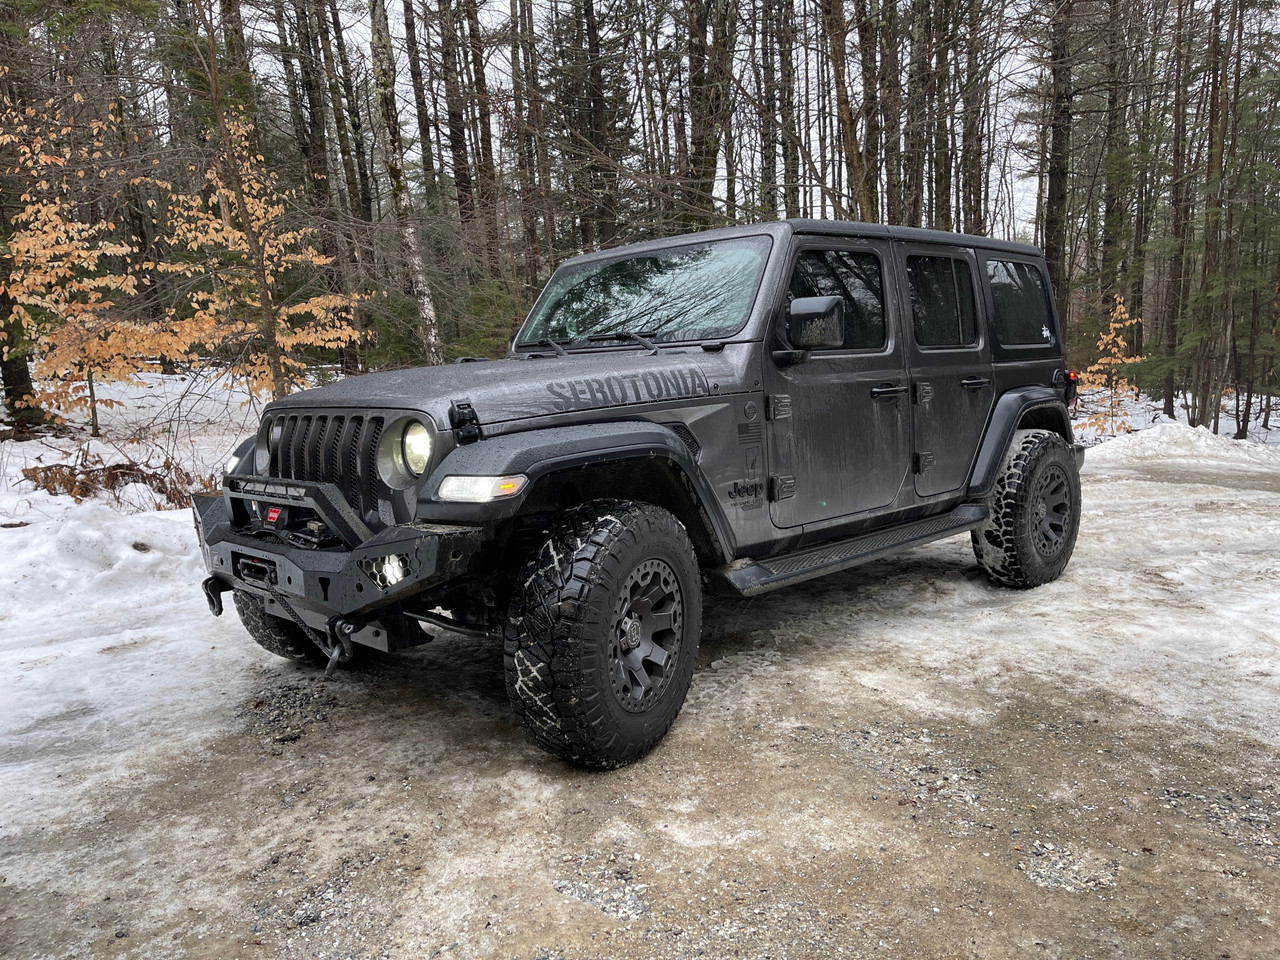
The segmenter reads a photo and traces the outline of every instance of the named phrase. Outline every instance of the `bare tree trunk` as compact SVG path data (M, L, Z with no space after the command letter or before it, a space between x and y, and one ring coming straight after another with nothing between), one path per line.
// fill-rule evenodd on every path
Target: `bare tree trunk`
M847 184L848 210L836 210L837 217L851 216L859 220L864 219L868 203L862 155L846 79L846 61L847 25L844 17L843 0L822 0L822 14L827 43L843 147Z
M218 55L218 44L213 14L206 0L193 0L192 7L205 35L204 62L209 84L210 98L221 155L215 161L221 180L230 190L243 227L242 231L249 253L259 302L258 335L263 339L273 396L277 400L288 392L284 363L284 352L280 342L278 307L274 300L273 286L267 272L265 251L252 216L245 189L238 148L226 115Z
M864 121L864 132L861 161L864 202L860 217L869 222L881 221L879 178L882 152L880 122L879 89L880 82L877 59L880 29L879 0L856 0L857 25L862 83L862 102L859 111Z
M1167 364L1164 380L1163 414L1170 419L1175 418L1175 377L1173 365L1178 346L1178 328L1185 296L1185 257L1190 218L1186 165L1187 139L1187 15L1191 0L1178 0L1172 57L1172 79L1174 90L1171 122L1173 127L1170 192L1172 250L1168 264L1164 324L1164 345Z
M1231 314L1228 285L1222 281L1231 271L1223 261L1224 246L1231 241L1230 232L1223 236L1223 222L1225 210L1224 179L1228 115L1226 74L1229 64L1231 44L1229 39L1224 49L1223 26L1223 0L1213 0L1208 51L1209 83L1209 110L1206 152L1206 191L1204 211L1202 268L1199 302L1193 312L1196 334L1189 384L1192 401L1188 421L1191 426L1205 425L1212 420L1217 433L1217 417L1220 411L1219 367L1223 345L1230 337ZM1229 24L1226 31L1229 38L1231 31Z
M987 230L984 195L987 167L983 141L985 95L990 83L987 71L980 66L979 50L984 46L979 39L982 34L982 0L966 0L965 70L961 90L962 120L960 167L961 193L960 227L966 232L983 236Z
M531 0L524 0L522 7L522 48L524 52L524 74L528 96L529 127L531 131L545 130L544 94L540 84L538 55L534 37L533 5ZM553 262L557 253L555 244L557 215L552 195L550 155L546 137L534 136L534 156L536 164L533 172L537 186L537 191L543 222L543 234L547 258Z
M795 19L794 0L778 0L780 15L778 37L781 92L780 103L780 113L782 128L783 180L784 205L787 217L793 218L802 216L800 200L800 179L799 136L796 125L795 94L796 78L794 60L795 35L794 31Z
M294 137L306 154L306 126L303 114L300 89L297 73L293 41L289 32L282 0L274 0L273 7L274 20L279 41L279 55L285 79L285 94L289 106L291 123Z
M224 96L229 92L236 105L244 111L246 117L253 121L257 119L258 109L239 0L220 0L223 41L225 46L229 77L224 82ZM258 150L258 137L255 129L250 133L251 149Z
M306 129L298 132L309 175L311 197L320 218L319 229L321 250L328 262L322 268L330 294L346 294L345 274L339 237L338 214L334 207L329 176L329 151L326 116L326 98L318 24L323 24L323 11L313 11L310 0L293 0L297 27L299 75L306 108ZM353 364L352 359L344 354L344 367L348 373L358 372L358 356ZM354 328L359 326L352 310L347 308L343 313L345 321Z
M457 26L450 0L439 0L440 27L442 36L442 70L445 92L448 135L459 214L465 229L476 220L475 195L471 172L458 70L458 47Z
M314 4L315 20L317 24L330 107L338 140L340 161L343 170L347 201L347 212L354 215L358 211L359 189L349 129L344 110L327 20L322 0L307 0Z
M774 0L763 0L760 11L752 20L758 27L755 33L759 47L758 56L751 56L760 95L759 109L760 121L760 135L759 139L760 163L756 204L769 219L777 216L778 204L777 175L777 145L779 133L778 121L777 30L776 5Z
M885 172L885 222L892 224L907 223L907 213L903 199L902 120L902 100L901 67L899 55L900 23L897 0L883 0L884 22L880 35L881 59L883 66L883 92L881 100L883 123L883 165Z
M1142 92L1136 110L1135 122L1136 126L1134 149L1139 162L1131 162L1131 185L1134 192L1134 222L1129 273L1131 280L1130 312L1135 321L1131 356L1142 357L1146 351L1146 301L1148 256L1147 247L1150 237L1156 178L1150 161L1157 153L1155 126L1156 70L1157 44L1149 37L1141 76L1136 78Z
M1104 140L1104 197L1100 287L1103 311L1109 313L1114 306L1119 269L1123 256L1123 240L1128 208L1126 200L1130 187L1130 139L1124 129L1124 92L1128 85L1129 45L1121 28L1121 0L1107 0L1107 34L1103 41L1107 89L1107 101Z
M24 338L20 323L12 317L13 301L3 289L8 280L9 260L0 258L0 385L3 389L5 409L10 418L20 423L29 424L42 423L45 419L45 415L36 402L34 387L28 365L28 354L24 346Z
M612 175L606 115L606 103L603 74L603 60L594 0L582 0L588 72L587 92L590 114L588 130L591 152L588 164L588 182L592 197L592 209L590 215L594 221L596 242L601 246L608 246L614 239L617 227L615 206L616 175Z
M713 188L729 105L728 85L732 63L733 38L737 25L737 0L689 0L689 34L687 48L689 67L689 149L682 200L684 208L681 215L689 226L712 224L715 220Z
M903 203L904 213L903 222L909 226L922 226L924 212L924 178L927 131L928 88L931 59L932 30L929 0L912 0L910 23L910 59L907 92L902 112L904 119L904 151L903 168L904 194Z
M1044 235L1043 250L1057 301L1058 311L1064 323L1068 320L1070 275L1067 262L1067 211L1070 146L1074 97L1071 49L1071 27L1075 0L1064 0L1052 12L1048 27L1049 35L1050 82L1048 127L1049 137L1046 171L1046 193L1044 211Z
M534 158L531 130L527 120L525 104L524 44L522 38L522 0L510 0L510 14L512 29L511 42L513 133L516 140L517 179L525 249L524 253L525 267L523 283L531 288L541 272L540 246L536 218L536 189L534 185Z
M423 180L427 211L433 216L439 213L439 201L432 145L431 115L427 102L414 11L414 0L403 0L403 12L407 53L419 135L419 146L423 171Z
M370 171L365 152L362 121L343 34L343 30L335 0L328 0L330 19L341 75L343 91L347 106L359 188L359 214L361 219L371 222L373 218Z
M395 96L395 69L390 44L385 0L370 0L371 23L371 49L377 98L386 136L385 163L391 188L393 208L399 227L408 269L408 287L418 306L418 336L428 364L440 364L444 359L439 335L437 317L428 282L419 238L403 169L403 154Z
M461 0L467 23L468 47L471 57L472 84L474 91L478 137L477 197L485 230L484 245L486 262L491 272L497 271L497 246L499 235L497 223L497 179L493 151L493 141L490 98L484 67L483 40L480 27L476 0Z

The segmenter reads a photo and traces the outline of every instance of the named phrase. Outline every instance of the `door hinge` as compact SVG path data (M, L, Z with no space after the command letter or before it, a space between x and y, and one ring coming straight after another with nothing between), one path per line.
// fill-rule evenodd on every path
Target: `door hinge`
M794 476L772 476L769 483L769 494L770 500L775 502L794 497L795 493L796 481Z
M931 452L925 451L915 454L914 472L917 474L922 474L935 467L935 455Z
M481 436L481 431L478 417L469 401L452 401L449 413L450 425L455 430L457 442L461 444L467 444L479 440Z
M769 395L766 404L767 411L766 415L769 420L778 420L790 418L792 414L792 402L789 395Z
M927 382L917 382L914 384L915 402L918 404L924 404L930 402L933 396L933 389L931 384Z

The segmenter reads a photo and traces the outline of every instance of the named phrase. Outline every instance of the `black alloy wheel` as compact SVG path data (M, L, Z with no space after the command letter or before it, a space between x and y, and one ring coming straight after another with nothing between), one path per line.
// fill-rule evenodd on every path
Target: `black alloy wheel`
M684 614L683 598L678 578L672 568L661 559L649 559L640 564L624 582L617 598L608 657L613 691L623 709L635 713L643 712L655 700L661 697L671 678L670 667L679 654Z
M585 767L615 768L635 761L652 749L671 727L688 693L697 652L701 618L701 583L697 560L685 528L670 512L648 503L600 500L564 512L515 577L505 628L504 661L508 699L521 725L535 744L560 758Z

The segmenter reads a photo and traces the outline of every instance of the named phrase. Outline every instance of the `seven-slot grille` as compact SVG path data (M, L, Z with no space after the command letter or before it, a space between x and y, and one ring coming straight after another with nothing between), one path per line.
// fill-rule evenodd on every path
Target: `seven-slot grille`
M310 415L287 414L276 418L282 430L271 454L270 476L283 479L333 483L338 487L353 510L361 516L377 511L377 493L378 478L376 456L384 419L378 416Z

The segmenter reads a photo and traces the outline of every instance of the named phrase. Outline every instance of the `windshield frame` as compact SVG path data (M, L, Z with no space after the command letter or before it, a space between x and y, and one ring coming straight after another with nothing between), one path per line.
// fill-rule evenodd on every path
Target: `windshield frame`
M549 331L532 329L534 323L542 320L551 295L563 296L577 281L573 281L557 291L558 281L581 272L582 280L596 276L614 264L635 259L659 257L693 249L723 246L757 246L760 258L751 287L743 303L741 316L737 325L702 333L676 329L669 332L656 331L646 324L637 324L635 329L589 329L576 335L557 338L554 342L569 350L599 350L623 348L635 349L639 345L634 336L638 334L660 346L731 340L741 334L754 316L760 292L764 285L771 260L777 248L776 238L771 231L753 231L727 236L714 236L703 233L618 248L607 253L591 254L566 261L552 274L512 340L512 352L527 352L546 347Z

